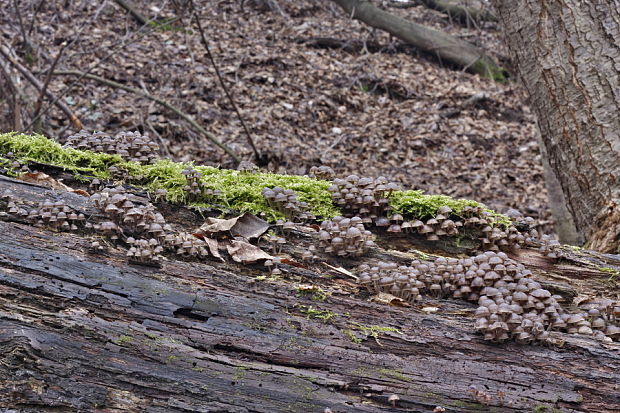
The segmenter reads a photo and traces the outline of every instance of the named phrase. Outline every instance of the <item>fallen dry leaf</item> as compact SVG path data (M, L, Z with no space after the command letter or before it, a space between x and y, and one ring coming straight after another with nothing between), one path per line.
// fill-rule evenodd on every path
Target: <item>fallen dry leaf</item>
M234 261L239 262L246 264L249 263L253 263L257 261L262 260L274 259L274 257L268 254L258 247L244 241L232 240L231 243L226 246L229 254L230 254Z
M219 259L223 262L223 259L219 253L219 244L217 240L209 238L202 238L203 240L207 245L212 256Z
M254 238L258 238L268 230L270 224L250 213L244 213L243 215L227 219L214 218L210 217L206 219L206 223L200 227L199 232L209 236L219 236L231 234L234 236L240 236L249 240Z
M17 179L22 181L39 185L46 186L50 187L54 189L69 191L73 191L73 189L59 181L44 173L40 172L34 172L32 173L25 173L19 176Z
M370 298L370 301L382 304L395 306L402 307L412 307L409 303L400 298L388 293L382 292Z

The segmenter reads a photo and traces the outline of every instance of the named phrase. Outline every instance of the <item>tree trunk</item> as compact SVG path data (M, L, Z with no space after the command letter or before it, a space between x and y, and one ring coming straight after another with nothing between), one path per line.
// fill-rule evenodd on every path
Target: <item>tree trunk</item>
M388 32L394 36L414 46L422 51L438 57L441 61L445 61L469 72L494 79L504 79L504 70L495 63L491 58L486 55L485 51L469 43L442 32L425 27L389 13L375 6L367 0L332 0L346 12L349 17L362 21L368 25Z
M578 232L586 238L590 248L608 252L617 252L620 238L620 115L620 47L618 40L620 33L620 9L616 0L596 1L560 0L549 1L533 0L494 0L498 15L519 74L529 94L532 106L538 118L538 123L551 167L558 177Z
M503 411L620 412L620 356L618 343L603 345L584 336L562 334L563 349L508 343L499 345L486 343L473 329L474 304L452 300L426 299L409 309L370 302L352 281L329 268L358 264L334 259L328 267L322 262L282 266L282 277L262 281L255 276L266 274L261 267L230 262L187 262L169 258L160 269L128 264L123 249L111 247L103 253L90 251L91 235L52 232L16 222L0 223L0 407L25 412L78 411L99 412L323 412L326 407L337 412L432 412L439 405L447 412ZM619 257L587 252L567 252L567 259L559 264L530 249L515 257L535 269L545 287L571 301L575 297L610 289L609 274L598 268L620 268ZM83 196L0 177L0 194L10 187L15 203L34 203L46 199L61 199L72 207L95 214ZM159 205L167 220L176 224L199 222L194 212L177 207ZM415 254L377 249L358 262L380 259L408 263ZM295 261L308 246L309 237L302 232L289 237L288 253ZM388 237L380 243L395 247ZM301 287L312 283L315 290Z

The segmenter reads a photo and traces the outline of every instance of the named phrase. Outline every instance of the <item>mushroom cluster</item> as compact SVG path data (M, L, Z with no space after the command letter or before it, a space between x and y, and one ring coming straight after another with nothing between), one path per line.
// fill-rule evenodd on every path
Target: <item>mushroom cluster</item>
M164 217L156 209L152 204L144 205L137 205L131 200L132 196L124 192L122 187L106 188L101 192L93 195L89 198L104 214L110 218L112 223L116 224L124 235L136 237L147 236L161 241L172 229L165 221ZM106 234L113 230L111 226L107 224Z
M146 135L141 135L139 131L131 132L120 132L113 137L103 132L88 133L85 129L78 133L68 137L65 145L82 150L88 150L120 155L125 160L138 162L145 164L154 163L159 157L159 145L153 141Z
M166 248L183 257L190 258L205 258L210 255L207 243L204 240L200 239L189 233L183 232L175 234L167 234L164 240L164 244Z
M13 152L8 152L0 157L0 167L3 167L4 171L8 170L14 173L24 173L29 172L28 163L25 164L16 159L15 158Z
M298 222L306 222L310 220L314 220L316 217L309 209L309 205L305 202L298 200L295 191L288 189L284 189L277 186L272 188L265 187L261 193L266 200L270 207L280 212L288 218Z
M309 177L322 180L330 180L334 178L335 172L332 168L328 166L323 165L321 166L312 166L309 171Z
M76 212L62 201L52 201L47 199L40 203L38 207L29 211L27 215L27 219L34 224L38 226L44 226L59 231L76 231L85 223L85 216L81 213ZM20 208L20 214L23 215L23 209ZM11 201L8 206L14 205ZM9 208L9 213L12 211Z
M29 210L24 207L18 205L12 200L12 191L6 189L0 197L0 208L6 211L0 216L11 216L25 220L36 226L49 228L58 231L76 231L85 225L85 218L84 214L77 212L61 200L54 201L47 199L39 203L37 207Z
M380 262L373 266L363 265L359 267L359 283L373 293L386 292L411 302L426 294L436 297L452 297L477 302L475 329L483 333L486 340L500 342L511 339L521 342L543 341L549 338L549 330L555 330L588 335L603 341L617 340L620 336L620 330L616 324L620 317L620 304L607 302L603 310L600 306L583 313L572 314L565 311L558 302L562 297L553 295L532 278L532 273L521 264L509 258L502 252L488 251L472 258L457 259L439 257L433 262L413 261L412 266L399 266L393 263Z
M364 224L371 224L381 217L386 217L391 209L389 199L392 193L400 188L396 183L390 182L383 176L377 178L359 177L356 175L350 175L343 179L338 178L333 180L331 185L328 189L331 194L333 202L341 209L345 217L360 216Z
M550 236L546 234L539 238L542 244L539 248L539 251L546 255L547 257L552 258L560 258L564 255L560 248L561 246L560 242L556 240Z
M152 238L148 240L144 239L139 239L137 240L132 237L128 237L126 241L130 246L130 247L126 255L129 257L130 261L134 261L145 264L158 263L162 257L159 254L163 251L163 248L156 239Z
M413 302L419 299L422 294L431 292L430 287L432 284L427 285L424 281L428 276L434 272L430 267L435 265L432 263L422 263L419 261L414 261L411 266L400 266L394 263L389 263L381 261L372 266L365 264L359 266L358 282L363 286L373 293L385 292L401 298L406 301ZM440 275L436 280L440 283L432 289L436 291L442 290L441 284Z
M257 165L250 161L246 161L244 160L239 163L237 167L237 170L241 172L252 173L257 172L259 171L259 167Z
M396 233L400 232L411 233L418 233L425 236L428 241L437 241L441 237L458 235L459 231L458 228L462 227L463 223L458 220L454 220L450 218L452 209L447 206L443 206L438 209L435 217L430 218L425 221L420 220L408 221L404 221L402 215L398 214L392 215L389 220L386 218L380 218L376 220L376 225L380 227L387 227L387 231Z
M144 263L156 263L160 260L158 254L165 250L186 258L205 258L209 256L211 251L207 242L189 233L183 232L175 232L165 220L163 216L152 204L142 205L136 205L132 200L132 195L126 194L121 186L114 188L107 188L102 191L91 196L93 202L111 220L93 225L93 229L99 233L113 240L117 240L122 236L127 236L126 241L130 246L127 256L136 261Z
M190 165L181 172L185 177L187 182L183 189L187 195L187 199L191 202L199 201L205 197L216 197L221 195L221 191L206 188L202 180L203 174L192 167Z
M450 207L444 205L437 209L435 216L424 220L416 220L410 221L404 220L402 215L396 213L389 218L377 218L374 223L379 227L386 227L388 232L417 233L424 236L430 241L436 241L444 237L449 237L464 233L478 236L482 250L492 251L509 250L518 248L525 243L526 237L513 225L503 229L493 225L490 213L479 207L466 206L461 213L462 217L456 216Z
M364 227L362 218L355 216L351 218L346 218L339 216L327 221L323 221L317 236L318 240L316 247L322 252L340 256L355 256L360 255L368 251L368 249L374 246L374 235Z

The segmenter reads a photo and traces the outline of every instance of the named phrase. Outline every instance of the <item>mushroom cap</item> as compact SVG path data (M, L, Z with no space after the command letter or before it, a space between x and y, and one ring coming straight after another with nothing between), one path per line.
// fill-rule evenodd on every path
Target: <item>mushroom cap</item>
M551 297L551 293L548 290L539 288L530 292L530 296L531 295L536 298L541 299L543 299Z

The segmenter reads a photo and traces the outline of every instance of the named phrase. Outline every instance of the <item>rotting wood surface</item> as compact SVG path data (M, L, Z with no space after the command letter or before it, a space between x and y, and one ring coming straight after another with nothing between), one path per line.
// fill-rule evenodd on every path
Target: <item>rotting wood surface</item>
M284 265L282 279L258 281L254 278L265 273L259 266L245 266L229 261L201 263L166 260L161 268L129 265L121 248L95 253L88 251L92 237L48 231L20 223L0 222L0 407L25 412L65 411L232 412L323 412L327 406L334 412L429 412L439 405L448 412L527 411L606 412L620 411L620 345L604 345L582 336L560 335L564 345L560 348L513 344L491 345L474 332L472 317L475 305L454 300L426 300L408 309L369 302L350 280L328 278L329 268L318 262L306 269ZM548 284L567 297L582 294L586 276L590 292L612 286L598 267L619 268L619 257L579 251L558 264L525 250L521 257L548 276ZM86 198L0 177L0 193L10 186L17 198L33 201L59 196L76 207ZM300 283L318 285L330 293L323 301L299 293ZM407 253L378 250L363 260L392 258L400 261L410 259ZM301 235L290 244L308 242ZM387 400L394 393L400 399L393 403ZM436 306L434 314L420 310ZM562 280L562 268L571 269Z

